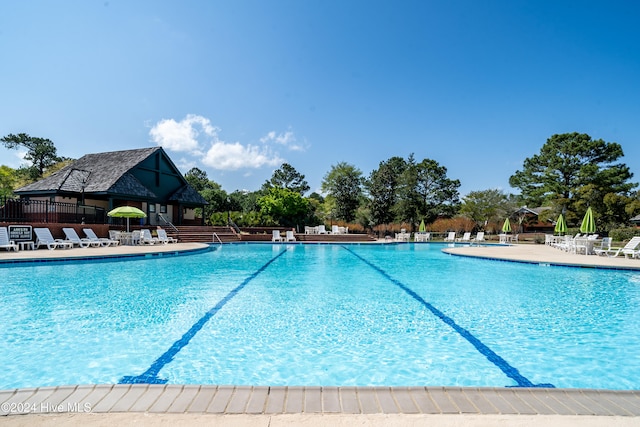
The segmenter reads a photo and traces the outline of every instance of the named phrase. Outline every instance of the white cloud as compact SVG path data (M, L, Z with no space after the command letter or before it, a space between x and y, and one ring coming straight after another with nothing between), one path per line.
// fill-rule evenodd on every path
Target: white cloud
M232 143L226 143L219 141L212 144L202 161L206 165L213 168L223 170L236 170L244 168L259 168L265 166L273 166L280 165L283 161L277 154L273 154L267 149L251 145L244 146L238 142Z
M179 163L181 168L194 167L196 162L217 170L233 171L243 169L256 169L266 166L280 166L284 161L273 147L284 147L289 150L304 150L302 146L298 144L294 132L290 130L279 133L272 131L260 139L261 145L243 144L239 142L228 143L220 139L219 135L220 129L212 124L210 120L202 116L190 114L181 120L164 119L156 123L149 132L151 139L158 145L170 151L183 152L187 156L194 156L195 160L182 158Z
M158 122L149 132L152 139L156 144L170 151L187 152L196 155L202 155L202 145L197 138L201 135L216 140L219 129L211 125L210 120L201 116L190 114L182 120L178 122L173 119L165 119Z
M293 151L304 151L306 148L306 144L299 144L295 135L293 131L290 129L285 132L279 134L274 131L271 131L261 138L260 137L260 141L264 144L274 143L280 145L282 145Z

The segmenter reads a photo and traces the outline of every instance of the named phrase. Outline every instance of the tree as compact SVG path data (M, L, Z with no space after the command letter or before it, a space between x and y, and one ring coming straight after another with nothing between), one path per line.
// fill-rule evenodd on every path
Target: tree
M428 224L440 216L453 216L457 210L459 205L459 196L458 189L460 185L460 181L447 178L447 168L439 165L435 160L425 159L417 164L412 153L407 162L407 167L402 176L402 185L400 186L399 219L411 223L413 228L422 218Z
M24 133L17 134L19 135L10 134L0 139L7 149L17 149L21 147L25 148L27 151L24 158L32 163L32 166L27 168L29 177L34 181L42 177L46 169L64 159L58 156L56 148L51 140L42 138L32 137Z
M268 194L257 200L262 214L271 217L279 225L290 227L303 223L309 211L309 201L301 196L298 192L285 188L272 187Z
M4 165L0 165L0 198L9 197L13 195L13 190L15 189L15 185L17 181L17 173L15 169L9 167Z
M264 192L268 192L272 187L283 188L298 192L302 197L310 188L305 178L305 176L296 171L297 170L287 163L283 163L280 168L275 171L274 172L271 179L263 184L262 189Z
M209 180L206 172L196 167L189 170L184 176L186 181L197 191L200 192L204 190L209 186L211 181Z
M341 162L336 165L332 166L331 170L324 176L321 186L322 191L328 195L326 199L332 199L335 203L335 207L332 211L331 215L333 219L351 222L355 219L356 213L362 193L362 182L363 184L362 172L354 166L345 162Z
M616 162L624 155L621 146L614 142L606 142L602 139L594 140L588 135L575 133L558 134L551 136L542 147L539 154L525 159L522 170L518 170L509 180L511 186L520 189L527 205L534 206L555 205L558 210L564 212L568 223L577 224L589 204L597 212L604 212L603 200L607 194L627 195L638 184L629 182L633 175L625 164Z
M490 221L496 220L500 218L504 218L513 206L508 197L503 191L496 189L491 189L480 191L474 191L463 197L463 202L460 209L460 213L476 222L481 228Z
M398 190L401 185L401 178L407 166L406 161L400 157L393 157L385 162L381 162L377 170L372 171L368 180L364 183L370 197L369 206L370 206L369 213L370 219L374 225L386 224L394 221L395 217L394 209L399 197Z
M192 168L184 175L185 179L208 203L204 208L203 217L207 223L210 223L211 215L216 212L222 212L230 210L227 193L222 188L219 184L208 179L206 172L201 170L198 168Z

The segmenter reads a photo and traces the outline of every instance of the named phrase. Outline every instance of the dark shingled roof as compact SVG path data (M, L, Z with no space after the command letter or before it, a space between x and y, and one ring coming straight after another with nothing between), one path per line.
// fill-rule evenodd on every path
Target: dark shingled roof
M69 191L78 193L82 191L82 183L85 182L84 193L100 193L121 194L130 196L155 197L155 195L146 188L132 175L127 172L157 151L160 147L147 148L92 154L85 155L70 165L51 175L38 181L17 189L15 193Z
M203 205L209 204L193 187L189 185L185 185L172 194L169 198L170 201L176 201L181 203Z

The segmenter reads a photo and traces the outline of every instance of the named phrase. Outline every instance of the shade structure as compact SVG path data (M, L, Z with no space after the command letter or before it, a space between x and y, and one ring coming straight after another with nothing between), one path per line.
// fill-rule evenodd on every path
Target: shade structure
M424 221L425 220L421 220L421 222L419 226L419 230L417 231L421 232L425 232L426 231L426 227Z
M566 233L567 229L566 223L562 214L560 214L556 222L556 224L554 228L555 233L561 234Z
M596 230L596 226L591 207L588 207L579 230L583 233L590 234L594 234Z
M510 222L509 218L506 218L502 227L502 230L504 233L508 233L512 231Z
M129 218L143 218L147 216L145 212L135 207L131 206L120 206L108 212L107 215L112 217L116 217L127 218L127 232L129 232Z

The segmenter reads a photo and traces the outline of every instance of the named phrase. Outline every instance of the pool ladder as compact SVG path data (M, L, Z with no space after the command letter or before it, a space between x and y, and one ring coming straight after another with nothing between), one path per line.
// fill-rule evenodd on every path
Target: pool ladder
M212 241L215 242L217 240L220 244L221 245L222 245L222 241L221 240L217 234L218 233L213 232L213 237Z

